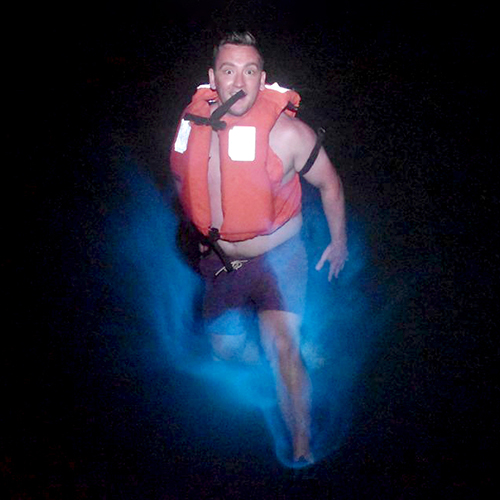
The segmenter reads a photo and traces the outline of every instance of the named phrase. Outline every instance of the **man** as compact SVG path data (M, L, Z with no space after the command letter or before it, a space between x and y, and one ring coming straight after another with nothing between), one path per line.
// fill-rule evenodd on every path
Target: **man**
M171 164L183 207L187 215L206 239L200 250L202 254L200 269L207 282L203 310L214 353L217 359L248 359L246 335L239 313L251 307L257 312L261 346L274 371L280 408L291 437L294 462L313 463L310 444L310 382L299 350L299 335L307 275L307 264L300 232L302 223L299 175L319 189L331 237L331 241L315 267L319 271L329 262L328 279L337 277L347 259L343 189L340 179L313 131L294 116L300 98L296 93L277 86L267 86L262 57L250 33L234 33L221 41L214 51L213 67L209 69L209 86L199 88L181 121L172 151Z

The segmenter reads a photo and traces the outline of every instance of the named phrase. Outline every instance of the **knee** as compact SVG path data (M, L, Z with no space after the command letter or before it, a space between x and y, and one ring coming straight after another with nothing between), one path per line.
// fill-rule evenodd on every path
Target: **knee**
M232 336L212 335L211 339L212 353L215 360L220 361L229 361L238 359L241 355L242 348L240 339L236 339Z
M276 333L267 337L266 339L263 339L263 346L267 359L271 362L275 361L295 364L295 363L300 362L301 358L300 349L298 343L294 337L288 333L282 333Z
M261 341L269 356L273 356L277 355L281 357L294 358L300 357L299 341L300 319L298 316L292 313L281 311L265 311L260 314Z

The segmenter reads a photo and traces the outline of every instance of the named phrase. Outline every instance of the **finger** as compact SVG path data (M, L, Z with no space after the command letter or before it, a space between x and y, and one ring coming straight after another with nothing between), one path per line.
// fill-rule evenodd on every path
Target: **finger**
M328 281L331 282L334 274L334 270L332 266L330 266L329 274L328 277Z
M315 268L317 271L321 270L326 260L326 258L325 251L322 256L316 265Z
M333 276L337 279L341 271L343 270L345 262L343 261L335 261L331 263L329 276L329 280L330 282Z
M328 281L331 282L333 277L338 278L338 275L340 270L337 265L336 265L332 263L330 266L329 276L328 277Z

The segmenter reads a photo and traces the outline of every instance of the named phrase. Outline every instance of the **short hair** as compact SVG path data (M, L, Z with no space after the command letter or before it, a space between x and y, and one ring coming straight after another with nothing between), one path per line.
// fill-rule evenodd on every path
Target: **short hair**
M217 57L220 51L223 46L228 44L254 47L257 52L259 56L260 62L260 69L263 69L264 65L264 59L261 52L255 37L251 33L247 31L233 31L225 34L215 46L213 51L213 55L212 64L215 69L216 61Z

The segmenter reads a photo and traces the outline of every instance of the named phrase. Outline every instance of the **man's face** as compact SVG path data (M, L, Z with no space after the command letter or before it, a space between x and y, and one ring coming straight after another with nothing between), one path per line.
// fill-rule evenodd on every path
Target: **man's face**
M261 60L258 52L254 47L250 46L226 44L219 51L215 64L215 68L209 68L209 77L211 88L217 91L222 102L226 102L231 96L242 90L246 93L245 97L237 101L230 109L228 113L237 116L242 116L253 106L260 90L264 90L266 75L261 66Z

